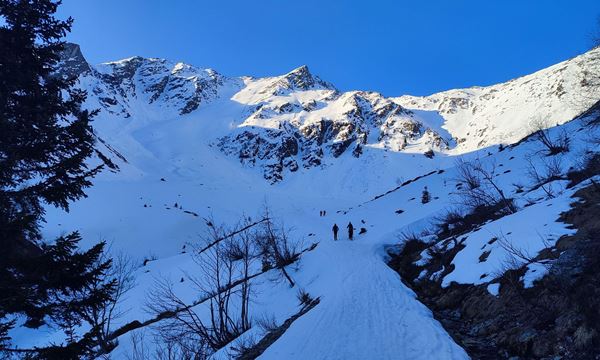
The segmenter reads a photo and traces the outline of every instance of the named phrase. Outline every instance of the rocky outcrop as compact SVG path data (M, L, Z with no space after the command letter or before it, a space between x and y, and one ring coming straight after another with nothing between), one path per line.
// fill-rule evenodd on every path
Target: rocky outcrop
M263 168L264 177L271 182L277 182L283 179L285 171L294 172L301 167L307 169L325 165L346 154L359 159L368 148L401 151L411 144L419 147L424 152L433 150L440 151L448 149L448 142L438 133L424 124L410 111L376 93L368 92L352 92L340 94L319 85L307 74L307 68L300 68L289 83L294 85L284 89L296 89L292 94L276 96L270 101L261 102L233 134L222 137L216 142L216 146L229 155L237 156L244 165ZM288 84L290 74L275 82ZM298 99L304 100L304 106Z
M280 77L273 78L273 80L263 89L262 93L277 96L285 95L295 91L320 90L333 90L337 91L333 85L320 79L319 77L312 74L307 66L303 65Z
M210 101L218 98L219 89L227 79L211 69L201 70L182 63L173 64L161 59L147 59L139 57L135 57L121 61L106 64L94 75L101 80L101 84L96 88L100 94L107 93L104 102L109 108L120 102L123 107L127 108L131 102L142 100L149 104L159 103L163 107L174 109L181 115L187 114L197 109L201 103ZM116 93L119 97L114 96Z
M174 63L161 59L134 57L115 62L106 63L94 67L89 65L83 56L78 45L67 43L63 52L59 74L68 77L78 77L80 82L101 108L109 113L127 118L131 116L131 109L150 105L159 107L167 111L172 111L180 115L185 115L197 109L203 103L208 103L219 98L219 90L227 83L242 83L237 79L229 79L210 69L200 69L181 63Z

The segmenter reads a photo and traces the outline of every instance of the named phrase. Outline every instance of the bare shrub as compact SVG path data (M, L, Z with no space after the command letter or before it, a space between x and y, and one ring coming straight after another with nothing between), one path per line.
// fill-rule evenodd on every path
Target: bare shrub
M130 339L131 343L131 352L126 355L127 360L145 360L150 358L150 351L146 347L146 339L144 331L136 331L131 333Z
M437 229L440 238L444 238L448 236L451 232L457 232L455 231L462 232L463 227L466 231L466 227L464 225L464 221L465 215L459 209L453 208L448 208L445 213L434 218L434 224Z
M312 296L304 289L299 289L296 296L300 305L303 307L310 305L314 300Z
M569 186L575 186L581 182L599 174L600 174L600 154L596 152L590 152L582 156L578 168L568 173L568 178L570 182Z
M553 182L559 180L568 180L565 175L565 170L563 167L561 158L557 156L546 159L541 159L541 164L536 165L533 157L527 157L528 165L527 172L529 177L534 185L531 190L541 188L547 196L549 198L555 198L555 190L552 185Z
M289 231L282 225L278 226L270 219L268 207L264 209L264 218L267 220L261 224L261 232L257 237L257 242L260 249L260 254L263 260L263 268L274 268L279 269L282 275L288 282L290 287L294 287L295 283L285 268L297 261L301 253L301 243L294 241L290 238Z
M527 249L519 245L508 239L504 234L501 234L497 237L498 243L507 254L507 258L505 260L504 269L517 269L525 265L536 263L544 266L549 269L550 265L549 261L538 259L537 254L533 254ZM552 244L546 239L540 235L538 235L543 245L543 249L547 249L552 248Z
M406 229L399 233L397 236L399 243L402 244L407 243L413 241L421 241L421 237L415 231Z
M245 354L247 354L257 345L257 340L252 336L245 336L247 337L242 337L236 340L234 344L233 344L228 352L229 358L233 359L237 359L241 357Z
M564 128L560 130L558 136L552 136L548 128L551 126L548 121L540 117L533 119L530 123L530 127L534 137L545 149L546 155L550 156L555 155L569 151L570 143L570 139Z
M154 335L152 341L153 347L146 347L151 342L146 337L145 331L136 331L131 334L131 351L125 356L129 360L146 360L150 359L157 360L205 360L209 358L209 353L207 349L203 347L202 343L196 341L190 334L186 334L176 337L170 336L160 333Z
M159 281L155 290L150 296L148 306L151 311L157 314L165 314L166 318L155 327L162 338L169 339L192 337L191 341L199 344L209 353L219 350L234 340L251 327L249 311L251 293L250 270L254 261L257 257L254 246L255 238L249 228L236 232L236 236L226 238L227 231L221 226L211 224L208 228L208 233L204 243L213 244L207 249L203 247L201 252L195 250L193 258L201 270L200 276L189 276L203 299L207 299L210 317L205 319L196 312L195 307L187 304L177 295L169 281ZM225 238L223 241L214 241Z
M495 162L490 161L485 164L478 159L470 162L459 159L456 166L457 172L457 176L453 181L467 186L457 186L457 193L462 203L471 210L483 207L491 208L499 205L510 213L515 213L517 209L513 201L506 197L497 180L497 168Z
M251 284L252 279L269 269L278 269L293 287L295 284L285 268L297 261L301 253L299 243L292 241L284 227L275 226L266 209L265 216L261 220L254 222L246 218L232 229L219 225L212 219L207 220L207 231L192 255L200 270L199 274L187 274L199 295L199 299L190 304L185 302L176 292L171 281L165 280L158 280L154 290L148 298L147 308L160 320L154 328L160 338L167 344L172 344L176 354L193 354L197 359L215 352L236 340L252 326L249 309L254 295ZM245 351L245 343L233 344L233 351ZM257 261L262 261L263 271L252 273ZM173 353L169 347L162 350L168 355ZM200 307L208 312L200 312ZM196 344L192 349L188 344Z
M267 333L276 330L279 326L277 323L276 318L272 315L266 315L266 314L262 316L255 320L256 325L260 327L263 331Z

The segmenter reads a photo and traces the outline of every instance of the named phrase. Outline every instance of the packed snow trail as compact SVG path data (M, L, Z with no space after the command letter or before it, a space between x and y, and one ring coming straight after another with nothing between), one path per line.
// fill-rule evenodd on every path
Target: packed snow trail
M316 307L293 323L284 335L264 352L260 359L441 359L469 359L464 350L457 345L435 319L427 308L416 299L414 293L403 284L397 274L384 263L381 251L382 245L365 236L353 241L322 241L315 253L305 257L301 281L313 296L321 296L321 302Z

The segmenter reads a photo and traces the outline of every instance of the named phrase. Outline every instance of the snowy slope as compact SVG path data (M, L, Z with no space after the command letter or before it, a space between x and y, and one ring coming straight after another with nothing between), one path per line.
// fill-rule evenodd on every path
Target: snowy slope
M492 281L480 275L497 272L505 255L502 248L494 244L487 263L477 261L488 234L515 232L515 237L541 233L554 239L570 231L554 221L568 205L572 191L556 183L558 197L549 200L537 193L517 193L513 184L525 182L528 155L540 150L532 141L500 152L490 145L518 141L529 132L523 128L539 111L518 111L520 103L510 104L509 98L525 102L528 107L560 115L563 123L576 112L567 96L559 96L546 89L578 77L577 68L589 66L576 59L497 87L486 103L483 88L469 90L469 104L476 103L483 118L468 117L474 107L454 111L440 105L449 92L427 98L386 98L374 92L342 92L301 67L281 76L266 78L230 78L217 72L159 59L132 58L91 67L75 47L64 62L64 74L79 76L81 86L89 91L88 107L101 109L94 123L99 149L115 164L96 178L87 198L74 204L69 214L49 208L45 233L50 238L75 229L82 231L86 247L102 239L112 243L112 251L126 253L138 261L137 284L121 305L127 312L116 324L151 319L144 306L158 278L171 279L181 297L192 303L197 297L188 275L202 272L187 251L207 229L206 220L210 217L233 226L243 217L258 218L262 206L267 203L275 217L293 229L292 236L305 244L318 243L316 248L303 254L297 267L289 271L299 287L322 301L298 320L260 357L267 359L464 359L468 357L385 262L385 248L397 244L399 234L407 229L419 232L429 227L435 218L457 202L454 194L455 162L458 157L486 159L503 165L498 175L507 193L536 204L468 235L455 267L445 280L467 283ZM298 311L296 292L267 272L252 283L259 295L251 309L253 319L271 315L279 324ZM579 121L565 125L578 145L563 159L563 167L574 166L587 143ZM343 230L349 221L367 231L351 243L345 237L334 243L330 237L333 222ZM45 338L32 338L29 331L18 329L13 336L25 347L62 338L49 329ZM131 350L130 334L123 335L113 358L125 359ZM420 197L425 186L432 194L432 202L421 205ZM487 121L490 129L476 136L474 130ZM256 325L244 337L263 336ZM532 241L527 251L538 252L541 243ZM206 317L209 309L201 303L197 310ZM524 90L529 84L536 84L537 94ZM216 359L228 357L226 349L214 355ZM582 56L586 59L598 56L596 50ZM327 210L327 217L318 216L321 210ZM153 259L145 266L141 265L144 259Z
M392 100L409 109L417 109L438 111L445 120L444 126L458 142L458 152L470 151L483 147L502 143L507 144L513 143L533 132L531 122L538 119L544 121L548 127L566 122L587 109L597 101L599 90L590 79L596 78L600 71L600 48L596 48L584 54L529 75L503 83L486 87L477 87L450 90L423 97L405 95Z

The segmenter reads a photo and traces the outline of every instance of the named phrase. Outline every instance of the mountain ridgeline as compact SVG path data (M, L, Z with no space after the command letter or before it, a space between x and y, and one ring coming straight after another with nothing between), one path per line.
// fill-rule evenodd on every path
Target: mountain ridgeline
M92 106L99 106L107 117L129 119L144 123L150 118L157 120L179 116L193 117L201 108L215 108L213 121L228 118L221 130L213 134L212 145L244 165L261 169L265 179L271 183L277 183L299 170L327 166L340 157L361 157L365 152L382 151L429 154L442 153L457 154L503 143L513 143L535 131L532 122L540 118L547 127L568 121L591 105L591 98L574 98L572 94L590 93L585 74L596 71L600 65L600 50L595 50L536 73L498 85L447 91L425 97L406 96L387 98L376 92L354 91L342 92L310 72L307 66L302 66L284 75L264 78L241 77L232 79L211 69L200 69L190 65L160 59L135 57L94 66L88 64L76 44L68 44L61 72L69 76L79 76L81 86L90 94Z

